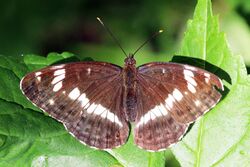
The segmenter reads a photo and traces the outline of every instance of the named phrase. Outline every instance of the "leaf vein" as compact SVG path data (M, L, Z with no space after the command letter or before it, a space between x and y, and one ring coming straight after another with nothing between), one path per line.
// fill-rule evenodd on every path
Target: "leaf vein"
M219 165L220 161L221 162L234 151L235 151L235 150L240 143L242 143L242 142L245 138L250 130L250 126L248 126L247 130L245 132L242 136L242 138L241 136L238 142L237 142L228 149L224 154L223 156L222 154L222 157L211 165L213 167ZM248 124L250 125L250 121Z

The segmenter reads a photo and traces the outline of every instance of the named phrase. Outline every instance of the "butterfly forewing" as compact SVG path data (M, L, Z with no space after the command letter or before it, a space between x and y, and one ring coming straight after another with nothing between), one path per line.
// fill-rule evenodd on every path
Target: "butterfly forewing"
M223 86L221 81L218 77L211 73L196 67L192 67L192 66L173 63L149 63L138 68L138 76L142 82L147 83L159 98L164 107L169 110L169 112L174 119L180 123L190 123L194 121L214 106L218 102L222 95L216 90L215 86L218 88L223 90Z
M122 114L122 110L120 108L120 100L115 99L122 99L122 93L121 68L108 63L86 62L82 63L72 63L63 65L47 67L39 71L34 72L27 75L21 80L21 88L24 94L37 106L54 118L65 124L70 133L84 143L97 148L106 149L116 147L124 143L127 139L129 131L128 125Z

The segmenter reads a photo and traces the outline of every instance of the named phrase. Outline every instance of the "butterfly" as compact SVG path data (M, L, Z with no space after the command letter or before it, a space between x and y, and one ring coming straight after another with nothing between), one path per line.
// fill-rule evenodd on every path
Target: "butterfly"
M153 62L136 67L136 62L134 55L147 41L132 54L126 56L125 63L124 67L105 62L79 62L50 66L28 74L20 81L20 87L24 95L35 105L55 119L63 124L68 132L82 143L92 147L105 150L116 148L126 143L130 132L130 123L133 124L134 143L140 148L150 151L162 151L181 140L187 130L189 125L207 112L218 103L221 97L220 93L217 89L223 90L223 85L219 77L205 70L193 66L175 63ZM99 18L97 18L115 40L125 54L127 55L111 32L103 23ZM151 37L153 37L162 32L160 31Z
M118 147L126 143L130 131L129 122L134 123L134 141L137 146L146 150L153 151L160 151L179 141L185 133L189 124L193 122L212 108L220 100L221 95L215 87L223 90L223 85L220 79L215 75L202 69L188 65L174 63L154 62L137 67L133 55L129 55L125 60L125 64L123 68L110 63L100 62L79 62L50 66L28 74L22 79L20 84L23 94L34 104L55 119L63 123L68 132L83 143L99 149L110 149Z

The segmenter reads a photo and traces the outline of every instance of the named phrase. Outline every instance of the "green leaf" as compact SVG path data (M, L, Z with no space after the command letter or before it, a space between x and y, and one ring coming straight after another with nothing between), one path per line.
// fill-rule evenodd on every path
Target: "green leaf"
M29 102L27 100L22 94L20 89L19 88L19 84L20 80L18 76L13 72L9 69L4 68L0 66L0 74L1 78L0 83L0 98L5 100L8 101L14 102L22 105L25 107L35 109L37 108L35 107ZM18 63L10 63L10 66L17 64ZM1 56L0 58L2 58Z
M233 55L228 47L226 39L224 33L219 32L218 17L212 15L211 3L210 0L199 0L195 10L194 16L193 20L188 20L187 30L185 34L179 54L201 59L205 60L225 70L230 76L232 80L232 83L235 83L240 76L246 76L246 69L243 61L241 57Z
M233 8L241 7L244 11L244 12L249 13L250 11L250 2L247 0L230 0L228 1L229 3L232 7Z
M194 125L182 141L172 148L174 154L182 166L188 167L193 166L250 166L250 113L249 115L250 108L249 102L250 98L250 77L247 75L245 66L241 57L233 55L228 47L227 42L223 33L219 32L218 23L218 18L214 16L213 17L210 0L199 0L194 13L194 18L188 22L188 25L182 45L180 54L198 58L205 60L225 70L230 76L232 80L232 86L223 81L230 90L224 98L217 106L198 121Z
M26 64L30 71L31 71L42 68L43 67L50 65L58 61L69 58L74 56L73 54L66 52L61 53L63 54L53 53L49 53L47 57L43 57L36 55L31 54L29 55L25 55L24 58L24 63Z
M250 64L250 56L249 58L250 52L249 48L250 42L250 32L248 24L240 15L239 13L233 11L229 13L223 16L223 17L221 25L224 32L225 31L227 34L227 38L230 45L230 47L234 53L241 54L243 57L245 63L248 67Z

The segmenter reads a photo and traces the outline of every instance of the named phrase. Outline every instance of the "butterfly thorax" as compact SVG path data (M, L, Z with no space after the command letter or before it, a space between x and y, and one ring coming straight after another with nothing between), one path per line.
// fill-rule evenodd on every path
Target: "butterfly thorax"
M137 101L136 95L137 79L136 74L137 76L136 62L132 54L125 59L125 65L123 69L123 88L124 92L123 97L123 104L126 117L127 120L130 121L135 121L135 119L136 113L135 108Z

